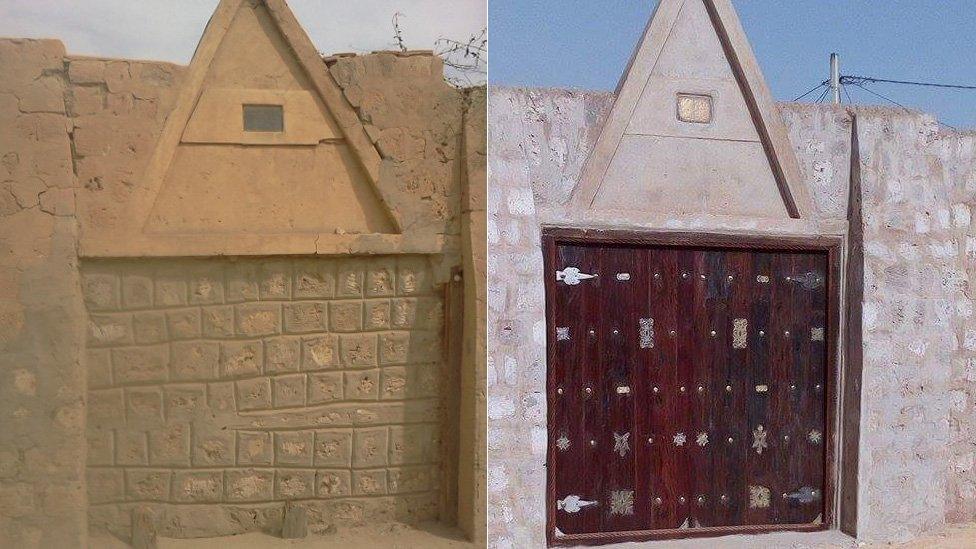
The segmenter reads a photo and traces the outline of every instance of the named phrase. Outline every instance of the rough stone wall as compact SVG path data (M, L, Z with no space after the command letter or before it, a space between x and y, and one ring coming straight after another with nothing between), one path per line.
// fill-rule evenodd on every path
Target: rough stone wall
M108 261L87 262L83 267L82 286L90 317L86 366L88 374L88 492L93 529L105 529L128 540L132 506L150 503L166 535L188 537L276 529L282 501L303 501L309 506L313 529L390 519L414 522L437 517L441 429L438 421L444 364L441 345L442 307L426 257L405 256L376 258Z
M944 522L974 520L974 412L976 332L968 290L974 254L969 216L976 176L972 136L940 133L931 117L887 109L858 109L865 220L865 349L860 460L859 532L865 540L909 539ZM488 198L489 332L489 538L495 548L544 546L546 421L544 292L539 227L547 223L586 223L608 226L726 230L818 231L817 225L755 224L718 218L686 219L648 216L646 220L595 216L582 220L564 207L613 97L603 93L492 88L489 97L490 186ZM783 105L781 109L806 182L826 226L846 218L850 160L851 116L846 109L829 106Z
M488 498L489 546L498 549L544 547L545 499L546 476L544 466L547 444L545 379L546 375L544 296L540 224L544 218L536 209L562 203L569 197L587 155L599 133L599 123L609 110L612 96L555 90L513 90L493 88L489 89L489 184L487 211L489 348L487 382L488 392Z
M974 319L973 286L976 282L976 226L971 218L976 204L976 134L971 132L961 135L949 135L935 144L935 152L944 167L941 171L940 178L950 198L951 214L950 240L955 248L955 269L950 270L944 284L948 284L951 314L950 321L954 338L950 339L951 361L948 382L949 397L948 476L948 493L946 517L950 523L976 522L976 319ZM944 219L946 213L940 212L940 219Z
M70 140L71 124L65 114L63 95L65 78L64 49L60 42L47 40L1 40L0 45L0 287L0 547L82 547L86 542L84 458L85 382L81 361L84 338L84 311L79 290L75 245L77 234Z

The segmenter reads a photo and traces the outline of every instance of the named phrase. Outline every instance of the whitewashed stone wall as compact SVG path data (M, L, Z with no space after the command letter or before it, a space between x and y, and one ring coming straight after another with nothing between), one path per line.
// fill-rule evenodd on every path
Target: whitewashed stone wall
M967 290L976 268L969 266L976 257L976 240L971 235L970 208L976 201L976 147L973 136L939 132L932 117L897 110L858 109L866 233L864 368L860 462L860 533L866 540L906 540L947 521L976 520L973 465L976 440L976 324L971 319L973 306ZM490 182L488 195L489 303L489 539L494 547L544 547L546 423L545 418L545 327L540 225L566 221L565 205L613 98L604 93L492 88L489 95ZM850 158L851 117L846 108L789 104L780 106L806 182L825 222L846 219ZM696 227L696 221L654 220L660 226ZM716 228L715 219L698 225Z

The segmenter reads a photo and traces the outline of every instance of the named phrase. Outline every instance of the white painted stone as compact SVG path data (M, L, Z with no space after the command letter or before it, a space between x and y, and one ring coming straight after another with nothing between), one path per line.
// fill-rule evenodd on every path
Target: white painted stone
M971 212L970 207L966 204L957 204L953 206L952 214L953 212L953 224L957 227L963 228L971 226Z
M489 419L503 419L513 417L515 413L515 402L508 396L490 394L488 400L488 415Z

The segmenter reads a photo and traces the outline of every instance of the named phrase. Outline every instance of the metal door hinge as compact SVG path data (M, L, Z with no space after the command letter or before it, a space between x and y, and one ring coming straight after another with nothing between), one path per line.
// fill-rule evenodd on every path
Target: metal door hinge
M786 498L797 500L800 504L807 504L819 499L820 492L812 487L804 486L797 491L789 494L785 494Z
M598 505L598 502L582 500L580 496L576 495L567 495L564 499L556 501L558 510L562 510L570 514L574 514L587 507Z
M577 267L568 267L563 270L555 272L556 282L561 281L568 285L578 285L582 280L586 280L594 278L598 276L597 274L590 274L582 273Z

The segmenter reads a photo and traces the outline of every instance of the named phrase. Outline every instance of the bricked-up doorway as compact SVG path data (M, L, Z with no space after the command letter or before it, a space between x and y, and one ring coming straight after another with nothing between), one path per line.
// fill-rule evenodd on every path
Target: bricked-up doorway
M82 282L90 319L88 350L88 480L92 527L129 540L132 508L146 505L156 514L160 534L169 537L217 536L257 530L274 533L280 528L283 503L294 500L308 509L310 530L397 521L414 524L432 520L455 521L457 454L457 364L445 357L444 328L445 284L437 282L426 255L374 256L375 257L97 260L82 265Z
M833 523L835 391L838 263L836 243L815 239L788 239L683 235L656 235L564 229L544 230L548 344L548 438L547 535L550 544L575 544L827 528Z

